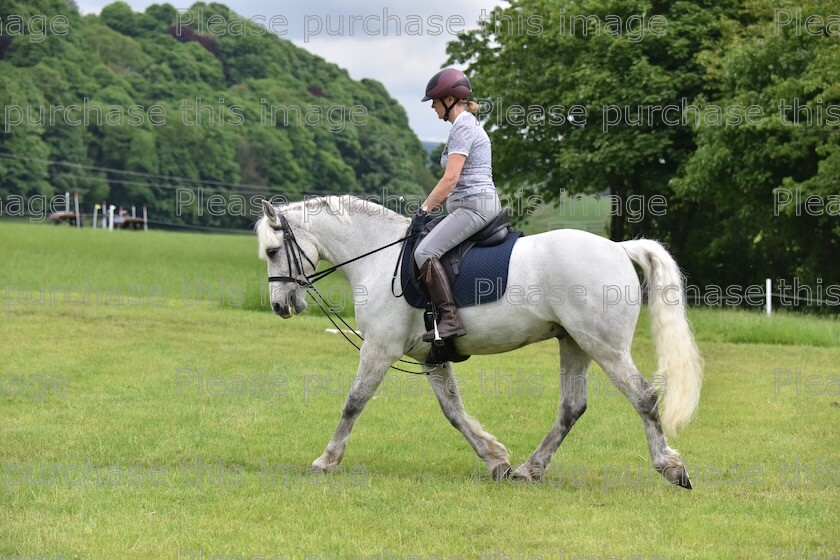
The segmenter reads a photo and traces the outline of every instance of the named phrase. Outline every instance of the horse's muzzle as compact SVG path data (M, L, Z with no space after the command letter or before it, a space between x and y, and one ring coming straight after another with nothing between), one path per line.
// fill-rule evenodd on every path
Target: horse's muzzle
M305 310L307 305L304 299L295 291L286 301L285 303L276 302L272 304L272 308L275 313L285 319L289 318L296 314L300 314Z
M292 307L288 304L284 306L279 303L274 303L272 306L274 313L280 316L285 319L289 318L293 315L292 311Z

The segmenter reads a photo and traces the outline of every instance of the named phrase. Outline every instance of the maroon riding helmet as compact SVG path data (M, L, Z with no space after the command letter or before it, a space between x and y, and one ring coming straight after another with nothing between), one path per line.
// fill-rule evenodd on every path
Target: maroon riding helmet
M471 85L467 76L460 70L453 68L447 68L435 74L429 81L426 87L425 96L421 101L427 101L434 98L440 98L445 107L444 120L447 120L450 110L461 100L465 99L471 92ZM451 105L447 106L443 99L448 96L453 96L455 99Z

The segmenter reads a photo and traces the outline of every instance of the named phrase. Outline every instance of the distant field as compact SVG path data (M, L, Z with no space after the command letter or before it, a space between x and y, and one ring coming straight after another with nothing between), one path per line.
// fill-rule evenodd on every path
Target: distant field
M580 229L603 236L608 236L611 212L610 201L605 198L586 196L564 196L560 201L545 204L534 209L534 214L528 217L526 221L517 228L528 234L534 234L556 229L570 228L575 229Z
M492 483L463 437L446 422L424 379L392 371L356 426L340 470L326 477L303 475L305 467L321 453L336 423L358 360L355 350L338 336L325 333L330 322L313 312L285 321L271 314L260 296L266 271L252 236L95 231L0 222L0 307L0 558L298 558L481 558L488 560L547 558L829 559L840 553L838 414L840 410L840 321L807 316L696 308L689 313L706 361L706 380L698 418L671 443L685 455L695 488L691 493L668 485L652 468L640 420L595 364L590 370L589 408L559 450L547 479L539 484ZM467 410L507 446L516 465L525 460L555 419L558 392L556 343L548 341L499 356L476 357L455 366ZM635 361L647 376L656 368L645 312L633 346ZM333 293L346 293L339 278L330 278Z
M168 302L179 302L187 306L217 307L255 310L268 308L267 270L265 262L258 259L256 236L250 235L124 231L109 232L87 228L78 229L67 227L0 222L0 262L4 263L2 275L8 301L64 301L94 304L105 302L127 306ZM325 279L320 289L325 296L335 293L334 305L349 314L353 311L339 297L345 282L339 273Z
M254 236L157 231L141 232L124 231L106 232L89 228L75 229L68 226L34 225L21 221L1 221L0 226L4 242L0 248L0 256L6 264L2 278L12 300L68 300L75 302L87 300L131 303L177 299L187 305L215 306L255 310L267 308L266 264L256 258L256 240ZM609 218L607 201L585 201L575 199L559 208L546 207L517 227L529 235L563 227L573 227L604 235ZM347 301L344 281L339 273L319 282L319 290L343 316L352 316L352 301ZM592 221L601 219L603 229ZM37 267L30 266L33 259L39 263Z

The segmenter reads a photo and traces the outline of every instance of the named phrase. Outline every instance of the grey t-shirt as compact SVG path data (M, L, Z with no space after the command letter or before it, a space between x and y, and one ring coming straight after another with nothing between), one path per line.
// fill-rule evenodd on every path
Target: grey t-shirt
M441 166L445 169L449 154L463 154L466 158L459 181L449 196L449 200L454 200L486 190L495 190L492 175L491 152L491 145L489 137L474 115L465 109L455 120L449 134L447 142L441 155Z

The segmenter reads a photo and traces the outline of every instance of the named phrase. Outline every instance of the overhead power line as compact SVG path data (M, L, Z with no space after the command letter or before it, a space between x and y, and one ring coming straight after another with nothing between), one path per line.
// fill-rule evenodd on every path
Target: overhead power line
M121 174L130 176L159 179L175 183L180 182L190 183L206 190L217 190L228 194L231 190L224 190L223 186L240 191L246 194L275 194L279 196L287 196L276 193L270 193L271 186L242 183L233 183L221 181L198 179L113 168L87 165L59 160L50 160L6 152L0 152L0 158L37 162L46 164L100 172ZM125 179L105 178L71 175L64 175L67 177L90 181L101 181L132 186L144 186L152 188L178 189L186 187L175 185L169 185L136 181L130 181ZM341 194L336 192L314 191L294 192L294 196L327 196Z
M136 171L125 170L114 168L93 166L59 160L49 160L5 152L0 152L0 157L14 159L39 162L48 164L96 171L129 175L143 177L161 179L177 182L181 182L222 186L237 188L248 188L267 189L266 185L232 183L221 181L197 179Z

